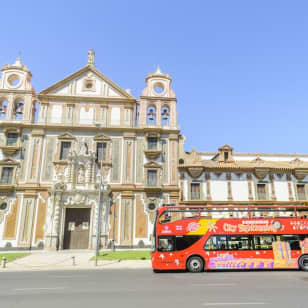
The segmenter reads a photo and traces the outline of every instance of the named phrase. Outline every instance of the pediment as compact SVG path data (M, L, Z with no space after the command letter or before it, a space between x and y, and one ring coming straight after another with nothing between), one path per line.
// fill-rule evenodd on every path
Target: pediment
M107 141L111 140L110 137L104 134L97 134L94 138L95 141Z
M64 133L58 136L58 139L62 139L71 140L76 139L71 133L67 132Z
M145 168L161 168L161 165L158 163L154 161L151 161L145 164L144 165Z
M129 93L122 89L116 84L108 78L93 67L93 66L88 65L83 68L75 73L58 82L44 90L39 93L41 95L66 96L96 97L100 97L126 99L135 99Z

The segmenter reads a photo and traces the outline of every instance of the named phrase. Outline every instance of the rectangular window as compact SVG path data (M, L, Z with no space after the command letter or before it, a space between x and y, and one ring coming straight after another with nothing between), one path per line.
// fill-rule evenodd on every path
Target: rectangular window
M71 142L61 142L61 146L60 159L62 160L67 159L71 146Z
M191 183L191 200L200 200L200 183Z
M106 160L106 152L107 144L105 143L97 143L96 150L96 157L98 161L102 161Z
M257 196L258 200L265 200L267 199L266 190L266 184L262 184L264 183L260 184L260 183L258 184L257 185Z
M17 143L18 138L18 134L16 133L8 133L7 136L7 144L8 146L12 145L16 145Z
M299 239L300 241L300 236L298 235L277 235L277 241L288 242L291 250L301 250L300 244Z
M275 235L255 235L253 236L254 248L257 250L271 250L272 248L272 242L276 241L275 240Z
M218 236L211 236L207 241L204 247L205 250L227 250L227 237L224 235L220 236L216 235Z
M155 137L149 137L148 140L148 149L151 150L156 150L157 148L157 138Z
M155 170L148 170L147 177L147 182L148 186L157 186L157 171Z
M298 184L296 185L297 189L297 196L298 200L306 200L306 198L305 185L303 184Z
M1 180L1 184L12 184L13 172L13 167L3 167L2 169Z
M181 251L186 249L190 247L198 241L198 240L202 238L202 236L188 235L186 236L159 236L158 243L158 251Z
M248 250L252 249L252 244L250 240L248 235L234 235L236 236L231 235L229 236L228 237L228 246L229 250Z

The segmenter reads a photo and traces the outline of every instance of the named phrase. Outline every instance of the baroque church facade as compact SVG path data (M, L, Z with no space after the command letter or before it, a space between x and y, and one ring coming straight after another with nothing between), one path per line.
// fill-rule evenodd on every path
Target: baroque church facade
M99 198L98 190L100 181L109 187L113 205L103 198L101 226L101 247L110 247L112 242L118 247L147 247L151 245L151 237L156 209L163 204L194 205L225 207L232 205L302 205L306 203L308 190L308 155L233 153L233 148L227 145L223 146L216 152L184 152L185 137L181 135L177 121L177 99L171 87L171 77L158 70L145 77L145 88L138 99L134 98L128 90L124 90L96 69L94 51L89 50L87 66L37 94L31 84L31 72L18 58L13 65L4 65L1 70L0 89L0 250L33 249L91 249L95 248Z

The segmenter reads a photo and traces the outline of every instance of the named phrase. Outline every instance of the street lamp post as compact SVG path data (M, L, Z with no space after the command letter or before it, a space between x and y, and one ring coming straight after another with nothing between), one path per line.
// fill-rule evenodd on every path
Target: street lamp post
M100 244L101 238L100 240L101 228L101 220L102 204L101 200L102 190L102 173L100 170L99 185L98 190L99 188L98 203L97 209L98 211L97 215L96 234L95 259L95 266L97 266L99 249L100 248Z
M102 181L102 159L101 161L100 167L99 182L99 188L98 205L97 210L98 208L97 219L96 233L95 260L95 266L97 266L98 260L98 256L101 243L101 235L102 213L102 208L104 205L106 214L105 217L105 226L107 226L108 222L109 212L110 208L109 203L109 197L111 192L111 188L109 184L103 184Z

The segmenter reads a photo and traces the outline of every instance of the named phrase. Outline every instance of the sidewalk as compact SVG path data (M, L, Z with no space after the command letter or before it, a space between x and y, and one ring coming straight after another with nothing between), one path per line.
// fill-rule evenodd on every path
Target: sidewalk
M0 272L17 271L32 271L55 270L69 270L92 269L124 269L151 268L151 260L141 260L111 261L98 261L98 265L96 268L93 261L89 261L94 254L94 250L70 250L68 251L39 251L31 252L31 255L7 263L6 268L0 268Z

